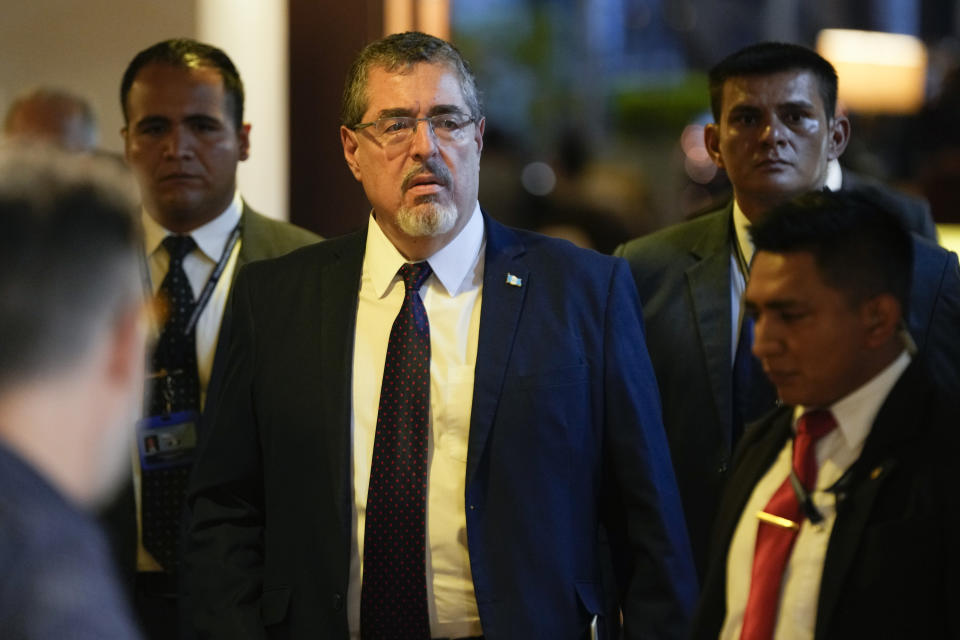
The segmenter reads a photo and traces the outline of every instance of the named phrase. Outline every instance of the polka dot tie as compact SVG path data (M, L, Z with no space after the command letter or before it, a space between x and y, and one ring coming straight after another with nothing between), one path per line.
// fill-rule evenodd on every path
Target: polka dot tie
M361 607L361 635L363 640L428 640L430 636L425 567L425 506L426 500L430 373L430 345L429 322L418 290L432 272L426 261L402 266L398 272L405 284L405 297L390 334L383 377L366 509Z
M185 329L196 304L189 282L183 268L183 258L198 246L190 236L170 235L162 243L169 256L169 268L157 293L158 302L164 310L165 320L152 359L152 372L167 371L171 375L155 377L151 380L148 413L153 416L174 412L199 409L199 383L197 366L195 330L186 335ZM144 470L142 490L142 504L143 545L167 572L174 573L177 559L176 546L188 472L188 468Z
M800 527L790 528L761 521L758 526L754 559L752 567L750 588L741 631L741 640L770 640L773 636L778 613L783 575ZM815 449L818 440L832 431L838 425L829 410L818 409L804 414L797 422L797 431L793 446L793 468L799 481L808 492L814 489L818 472ZM764 511L802 525L803 513L795 492L788 477L769 501Z

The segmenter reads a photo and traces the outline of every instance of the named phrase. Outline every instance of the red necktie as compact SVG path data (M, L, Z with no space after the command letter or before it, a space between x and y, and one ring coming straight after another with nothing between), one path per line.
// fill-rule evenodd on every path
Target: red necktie
M761 520L758 526L755 553L752 567L750 587L741 633L740 640L768 640L772 638L778 612L783 574L804 516L795 492L788 477L775 493L765 508L766 513L783 518L798 525L792 528L769 523ZM815 447L817 441L836 427L836 422L829 410L815 410L804 414L797 422L797 431L793 447L793 468L800 482L807 491L813 491L817 475L817 465Z
M430 375L430 346L429 323L418 291L432 271L426 262L403 265L399 271L405 286L404 300L390 333L381 390L365 519L363 574L361 592L361 637L365 640L428 640L430 636L425 564L425 521Z

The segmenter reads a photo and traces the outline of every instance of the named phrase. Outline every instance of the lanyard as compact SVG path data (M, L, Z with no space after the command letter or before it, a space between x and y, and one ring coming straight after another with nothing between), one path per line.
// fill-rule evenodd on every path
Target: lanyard
M734 252L740 272L743 277L745 287L749 274L749 265L747 262L741 246L739 237L737 233L735 223L732 230L732 239Z
M200 294L197 300L195 308L184 329L184 335L189 335L194 329L201 314L212 296L217 284L225 269L232 253L241 235L241 226L239 222L231 232L223 252ZM146 261L146 255L144 254L143 268L144 272L144 283L147 291L152 293L152 283L150 278L149 267Z

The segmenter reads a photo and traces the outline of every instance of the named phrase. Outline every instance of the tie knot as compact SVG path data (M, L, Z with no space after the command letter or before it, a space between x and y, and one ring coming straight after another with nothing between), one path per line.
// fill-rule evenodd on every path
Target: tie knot
M180 261L197 246L193 238L189 235L169 235L163 240L162 244L170 257L172 261Z
M806 436L815 442L830 432L837 427L837 423L834 417L830 411L825 409L817 409L803 414L797 422L797 434Z
M398 273L403 280L407 291L414 290L419 290L432 271L427 261L422 262L405 264L399 269Z

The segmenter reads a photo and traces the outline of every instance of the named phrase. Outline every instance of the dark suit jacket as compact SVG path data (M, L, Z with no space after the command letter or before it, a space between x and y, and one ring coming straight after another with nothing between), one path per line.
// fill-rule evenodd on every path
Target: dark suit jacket
M78 640L134 640L140 637L118 585L115 570L103 536L89 516L81 512L14 452L0 444L0 544L0 636L7 639L56 640L67 638Z
M912 232L932 242L937 242L937 232L929 204L924 198L914 196L891 188L879 181L842 167L842 183L841 190L846 191L863 191L868 190L874 192L890 211L898 215L905 226Z
M702 577L706 566L709 535L731 455L732 392L730 262L732 235L732 202L719 210L632 241L618 248L615 253L628 259L640 296L647 333L647 345L660 388L664 423L683 503L696 565ZM956 255L914 235L914 269L908 323L912 335L939 383L960 392L960 272Z
M916 362L907 369L885 401L866 440L862 453L838 486L837 515L825 558L815 626L816 640L862 638L960 638L960 626L953 608L960 597L959 564L956 546L960 524L960 497L956 469L960 409L955 398L937 391ZM692 637L716 639L726 614L726 567L728 547L747 500L791 435L792 408L784 407L754 426L744 435L718 514L712 557Z
M635 294L625 263L534 234L511 230L485 217L486 245L484 281L467 462L465 497L469 554L482 627L486 638L584 638L589 620L622 602L628 637L676 637L686 632L686 612L697 591ZM351 546L351 376L356 313L365 238L362 231L245 268L238 279L232 303L228 363L222 386L211 395L209 436L194 470L187 502L193 514L184 569L200 638L347 638L346 598ZM603 591L597 526L604 521L623 576L622 595ZM523 279L521 288L505 283L507 273Z
M256 212L244 203L241 219L241 244L233 274L234 280L241 267L248 263L285 254L297 248L320 241L320 237L308 231L290 224L274 220ZM137 533L134 489L132 482L124 486L118 495L102 512L101 519L107 531L113 553L128 591L132 591L136 568ZM218 341L209 387L223 365L222 341Z

